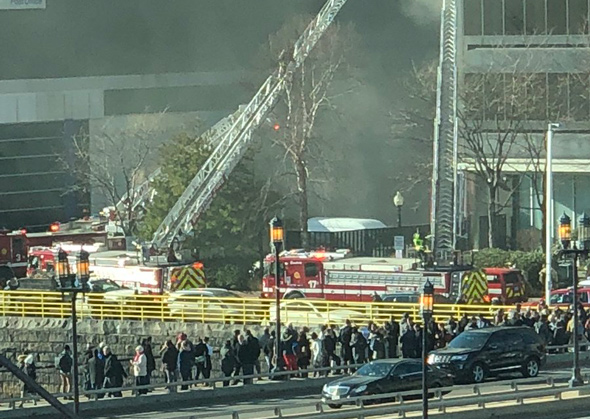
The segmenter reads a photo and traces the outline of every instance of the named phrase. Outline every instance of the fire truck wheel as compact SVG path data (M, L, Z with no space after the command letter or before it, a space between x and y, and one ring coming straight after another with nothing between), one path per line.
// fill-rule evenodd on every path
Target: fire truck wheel
M299 292L295 291L297 292L292 292L288 294L283 298L287 299L300 299L305 298L303 294Z

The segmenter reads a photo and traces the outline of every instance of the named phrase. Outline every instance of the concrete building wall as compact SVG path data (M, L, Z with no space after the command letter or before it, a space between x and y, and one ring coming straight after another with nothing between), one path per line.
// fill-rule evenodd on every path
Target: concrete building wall
M562 123L562 127L554 136L553 151L557 172L554 182L555 215L560 216L564 211L575 216L590 208L585 197L589 186L590 132L590 52L589 20L590 1L586 0L459 0L458 5L460 13L458 33L458 67L460 83L483 74L489 74L501 81L522 74L531 75L543 93L538 98L526 124L541 139L549 121ZM506 224L518 230L507 234L519 236L529 230L537 231L542 228L541 214L535 197L531 197L531 182L523 176L518 189L516 207L508 207L503 212L506 217L515 217ZM512 151L511 158L519 160L516 165L505 167L505 174L522 176L527 166L521 137ZM482 190L469 197L475 201L475 218L485 215L485 198L482 204ZM472 222L471 234L477 239L482 235ZM483 117L492 120L498 116L491 112ZM484 88L477 95L489 95ZM490 122L490 130L494 130L494 123Z

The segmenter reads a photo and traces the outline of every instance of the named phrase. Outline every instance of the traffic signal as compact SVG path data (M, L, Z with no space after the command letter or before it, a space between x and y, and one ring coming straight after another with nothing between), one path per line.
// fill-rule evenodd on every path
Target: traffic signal
M275 131L279 131L280 129L281 128L279 123L275 123L273 126L273 128Z

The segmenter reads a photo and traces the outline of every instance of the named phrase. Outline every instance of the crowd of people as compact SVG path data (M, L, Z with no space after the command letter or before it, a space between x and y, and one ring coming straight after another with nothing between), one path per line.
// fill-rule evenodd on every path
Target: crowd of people
M306 326L298 330L291 324L285 326L277 343L276 332L268 327L256 338L250 330L235 330L232 337L219 348L219 370L225 386L239 383L238 377L277 371L302 371L299 376L306 377L308 368L334 367L334 373L354 370L350 365L386 358L417 358L421 357L424 328L407 313L398 320L394 317L380 325L370 321L366 325L358 326L347 320L343 326L324 325L312 331ZM174 340L166 340L156 356L153 351L151 337L142 339L130 360L128 369L103 341L96 348L89 345L83 355L83 386L84 390L113 389L107 396L122 397L121 392L115 389L122 387L129 371L137 387L149 385L153 373L159 364L170 393L176 391L175 383L181 381L181 391L189 388L189 382L210 378L214 368L212 361L214 350L207 337L196 337L193 342L185 333L179 333ZM557 308L552 311L541 302L536 308L529 307L524 309L519 305L507 312L500 308L489 318L482 314L470 317L465 314L457 320L452 315L444 322L431 321L426 327L426 351L444 347L457 336L467 330L498 326L525 326L533 328L544 340L548 346L562 346L572 343L573 329L573 307L563 310ZM61 380L61 393L68 394L72 390L72 349L66 344L54 361ZM581 304L578 308L578 330L583 350L590 346L590 315ZM36 379L35 359L31 353L18 356L19 368L30 377ZM137 388L136 395L146 394L149 390ZM22 390L23 395L32 391L25 385ZM251 384L253 379L245 378L243 384Z

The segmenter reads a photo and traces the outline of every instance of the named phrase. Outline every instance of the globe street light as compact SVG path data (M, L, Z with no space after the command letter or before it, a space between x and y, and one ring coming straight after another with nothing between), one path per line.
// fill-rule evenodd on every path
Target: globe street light
M398 211L398 215L397 226L398 228L402 226L402 220L401 216L402 208L404 204L404 199L399 190L396 194L393 198L393 202Z
M428 384L427 373L428 369L427 360L427 343L428 327L433 314L433 308L434 286L428 279L424 285L420 300L420 308L423 320L422 345L422 388L423 410L423 419L428 419Z
M578 310L579 303L578 292L578 268L577 270L578 259L580 255L584 256L588 256L588 250L584 249L578 249L575 243L575 241L571 249L571 220L569 216L564 213L559 220L559 238L563 248L559 253L560 256L573 256L573 320L573 327L574 355L572 376L569 382L569 387L575 387L582 386L584 382L580 372L579 357ZM587 234L590 221L586 218L580 221L585 224L584 228L580 228L578 240L584 244L588 238Z
M283 245L284 237L284 230L282 221L276 216L270 221L270 238L271 244L274 249L275 275L275 293L276 315L276 326L275 349L276 360L275 371L281 371L280 352L281 329L280 314L280 279L281 275L280 264L280 252Z

